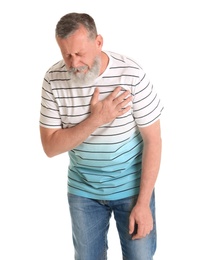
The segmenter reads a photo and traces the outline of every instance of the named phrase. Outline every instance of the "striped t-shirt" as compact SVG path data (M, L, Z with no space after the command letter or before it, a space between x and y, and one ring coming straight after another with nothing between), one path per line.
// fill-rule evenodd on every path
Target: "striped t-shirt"
M142 68L131 59L122 55L111 52L106 52L109 57L109 63L104 73L97 78L92 85L87 85L78 87L71 81L63 60L60 61L51 67L45 75L42 90L42 96L40 122L41 126L49 128L66 128L74 126L87 118L90 112L90 103L95 88L98 87L100 91L100 99L107 97L117 86L121 86L122 92L129 89L133 97L131 104L131 110L107 124L100 127L91 134L82 144L68 152L70 160L68 170L68 191L73 194L94 199L107 200L121 199L127 197L138 194L140 183L143 142L139 130L140 127L144 127L149 125L156 121L160 116L163 107L158 96L148 78Z

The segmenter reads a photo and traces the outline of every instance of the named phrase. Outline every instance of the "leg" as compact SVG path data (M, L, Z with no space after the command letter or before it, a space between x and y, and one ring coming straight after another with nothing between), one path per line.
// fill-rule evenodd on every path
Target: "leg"
M68 198L71 217L72 225L73 240L75 252L75 260L107 260L107 234L109 226L109 222L111 214L110 208L106 206L99 203L98 201L69 194L68 193Z
M129 224L129 217L130 213L136 202L137 198L137 195L136 197L128 198L123 200L122 199L120 204L113 209L117 227L119 234L121 244L122 248L123 259L126 260L152 260L156 249L156 233L155 210L155 203L154 192L151 199L151 207L154 223L154 227L150 234L145 237L145 238L137 240L132 240L130 235L129 234L129 228L128 230ZM120 201L119 199L118 204Z

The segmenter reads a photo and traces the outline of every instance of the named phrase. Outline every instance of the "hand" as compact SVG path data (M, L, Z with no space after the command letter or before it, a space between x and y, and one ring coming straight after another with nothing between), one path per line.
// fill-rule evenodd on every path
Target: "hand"
M121 90L121 87L117 87L108 97L101 101L99 101L99 90L97 87L95 90L93 96L91 100L91 108L90 106L91 112L91 116L93 116L96 121L97 125L100 126L104 124L108 123L114 120L115 118L124 114L128 111L130 110L131 106L127 106L128 103L132 100L132 96L131 96L129 91L125 91L125 92L118 96L117 96Z
M144 206L138 205L136 204L131 213L129 219L129 234L133 234L132 237L133 240L142 238L149 234L153 228L153 220L150 208L148 207L150 206ZM135 230L136 229L138 230Z

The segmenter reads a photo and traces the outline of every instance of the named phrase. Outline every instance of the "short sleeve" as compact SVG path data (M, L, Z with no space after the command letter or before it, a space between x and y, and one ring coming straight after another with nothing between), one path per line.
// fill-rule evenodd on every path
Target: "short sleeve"
M144 127L150 125L160 118L162 110L163 110L163 106L159 97L158 93L157 93L149 79L142 69L140 67L139 71L139 75L138 79L135 83L133 89L133 116L135 120L138 127Z
M60 114L59 111L58 106L53 94L49 78L48 77L48 72L47 72L43 81L41 97L41 101L40 118L40 125L47 128L60 128L62 127Z

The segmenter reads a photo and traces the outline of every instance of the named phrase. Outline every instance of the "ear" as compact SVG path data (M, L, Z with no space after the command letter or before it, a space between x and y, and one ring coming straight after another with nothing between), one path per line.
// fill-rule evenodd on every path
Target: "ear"
M97 48L101 49L103 45L103 37L101 35L97 35L96 40L96 42Z

